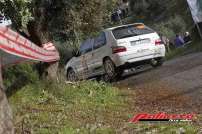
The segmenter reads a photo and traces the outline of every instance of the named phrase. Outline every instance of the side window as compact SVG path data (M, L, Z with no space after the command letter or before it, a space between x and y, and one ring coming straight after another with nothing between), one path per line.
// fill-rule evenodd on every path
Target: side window
M85 41L81 44L80 51L81 55L83 55L89 52L91 52L93 47L94 41L93 39L89 39Z
M106 45L106 36L104 32L102 32L99 36L95 38L94 44L93 48L96 49L97 49L105 45Z

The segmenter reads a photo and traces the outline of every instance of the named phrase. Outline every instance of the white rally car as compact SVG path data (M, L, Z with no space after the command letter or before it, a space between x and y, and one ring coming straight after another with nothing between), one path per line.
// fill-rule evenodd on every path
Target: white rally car
M125 69L133 68L145 64L150 64L154 67L161 66L163 63L165 55L165 46L160 39L159 35L153 30L141 23L136 23L134 24L124 25L107 29L101 32L99 36L87 40L82 43L79 51L74 56L67 64L65 68L66 72L65 73L69 81L73 81L90 78L103 75L107 75L111 79L121 75Z

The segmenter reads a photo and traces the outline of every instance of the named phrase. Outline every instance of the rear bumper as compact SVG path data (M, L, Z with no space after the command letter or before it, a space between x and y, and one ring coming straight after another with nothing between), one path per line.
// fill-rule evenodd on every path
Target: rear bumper
M151 59L163 58L165 57L165 53L153 53L155 54L150 54L142 56L121 56L121 57L117 55L112 57L112 59L116 66L117 67L128 65L130 64L134 66L137 64L137 66L143 64L148 64L146 63L150 62Z
M144 52L132 51L128 51L125 53L116 54L112 55L112 57L111 58L117 67L124 65L127 63L131 64L134 63L138 62L145 61L153 59L163 57L161 58L165 57L165 46L162 45L162 46L155 47L154 49L150 49L149 51Z
M132 63L144 61L153 59L163 57L165 57L165 53L152 53L154 54L149 54L141 56L133 55L128 55L122 56L116 55L112 56L112 59L116 66L118 67L123 65L127 63Z
M161 57L165 57L165 55L160 53L155 53L153 54L149 54L142 56L138 56L134 57L136 56L132 57L121 57L122 61L124 62L125 61L124 65L126 63L132 63L142 61L153 59Z
M123 64L119 66L117 66L118 68L123 69L128 69L138 67L138 66L150 64L152 59L164 59L164 57L154 57L152 58L151 58L143 60L132 62L126 62Z

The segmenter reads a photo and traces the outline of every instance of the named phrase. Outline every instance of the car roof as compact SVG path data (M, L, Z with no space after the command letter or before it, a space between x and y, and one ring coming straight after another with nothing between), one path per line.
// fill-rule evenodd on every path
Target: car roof
M125 26L129 26L141 24L144 25L144 23L131 23L133 24L122 25L110 28L105 29L104 31L111 31L115 29L120 28Z

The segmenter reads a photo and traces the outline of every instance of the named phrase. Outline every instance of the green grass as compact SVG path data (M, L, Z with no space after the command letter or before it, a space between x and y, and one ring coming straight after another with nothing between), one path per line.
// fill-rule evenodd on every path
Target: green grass
M132 128L137 131L138 131L139 134L149 132L151 132L159 134L178 134L178 133L183 131L187 134L197 134L200 130L199 126L197 126L191 123L152 123L154 124L148 123L144 123L146 124L130 125L131 129Z
M120 96L118 89L114 88L109 85L103 83L91 82L82 82L74 85L70 85L63 83L39 82L35 84L31 84L26 86L10 97L10 102L11 102L15 117L15 124L17 133L21 133L25 131L33 132L37 134L46 133L76 133L76 132L83 133L95 132L102 133L108 133L114 132L114 128L111 126L113 117L116 117L116 112L120 110L124 105L123 101Z
M175 132L181 128L185 129L189 133L191 134L199 131L199 127L196 125L188 123L182 124L183 123L157 124L129 124L128 122L130 118L136 114L135 109L130 109L130 105L134 105L130 102L128 102L128 98L130 94L129 90L123 91L113 87L109 84L93 82L83 82L72 85L67 84L63 83L58 83L42 81L40 83L39 81L34 84L30 84L24 87L9 98L10 103L11 102L14 114L16 133L29 132L36 134L73 134L77 133L86 134L90 133L105 134L114 134L118 132L130 131L135 132L141 133L150 132L155 130L159 133L170 133Z

